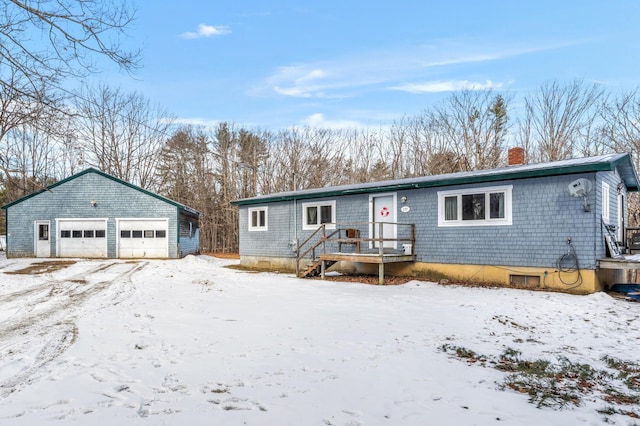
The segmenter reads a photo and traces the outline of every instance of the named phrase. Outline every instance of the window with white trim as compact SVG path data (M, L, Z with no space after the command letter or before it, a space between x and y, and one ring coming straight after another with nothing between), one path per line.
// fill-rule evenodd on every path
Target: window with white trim
M264 231L268 230L268 207L265 206L263 207L248 208L248 215L249 231Z
M603 220L607 223L609 223L609 217L610 219L609 210L609 202L610 204L609 196L610 192L609 190L609 186L606 182L602 182L602 216Z
M335 229L336 215L336 201L328 201L316 203L302 203L303 225L303 230L315 230L322 224L327 224L326 229Z
M503 186L467 189L463 190L438 191L438 226L495 226L512 224L512 186Z

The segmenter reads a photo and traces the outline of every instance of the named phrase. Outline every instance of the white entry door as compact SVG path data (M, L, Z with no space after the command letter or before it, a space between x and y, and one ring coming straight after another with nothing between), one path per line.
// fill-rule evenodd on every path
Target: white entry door
M390 194L370 195L370 216L372 219L370 234L374 239L379 238L383 238L384 240L397 238L396 211L396 193ZM392 248L397 248L397 241L383 241L383 247ZM379 247L379 241L374 241L373 247Z
M50 221L35 221L34 225L35 249L35 253L36 257L50 257L51 250L50 245Z

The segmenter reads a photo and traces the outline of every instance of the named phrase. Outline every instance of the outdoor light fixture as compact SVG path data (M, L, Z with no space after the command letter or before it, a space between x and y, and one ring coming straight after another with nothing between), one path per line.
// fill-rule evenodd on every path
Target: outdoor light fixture
M95 200L91 200L90 202L91 206L95 208L97 205L97 201Z
M402 196L401 198L401 202L404 203L406 203L407 199L407 198L406 196Z

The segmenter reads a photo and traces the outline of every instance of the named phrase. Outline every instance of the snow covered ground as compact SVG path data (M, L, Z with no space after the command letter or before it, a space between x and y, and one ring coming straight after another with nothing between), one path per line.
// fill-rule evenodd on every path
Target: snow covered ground
M565 425L634 424L638 406L608 402L597 389L562 409L531 404L527 394L502 387L508 374L480 358L496 360L508 350L528 360L568 361L609 371L603 356L636 363L640 357L640 305L601 294L583 296L505 289L468 288L415 281L399 286L375 286L366 284L297 279L287 274L248 273L223 267L234 261L192 256L180 260L156 261L81 260L57 270L35 270L28 274L7 273L40 266L41 259L0 259L0 425L126 425Z

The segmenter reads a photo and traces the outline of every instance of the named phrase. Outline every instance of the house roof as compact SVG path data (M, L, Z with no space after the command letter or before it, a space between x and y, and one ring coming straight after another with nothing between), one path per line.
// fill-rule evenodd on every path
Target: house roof
M2 209L6 209L12 206L20 203L28 199L36 196L46 191L51 191L55 188L63 184L87 174L92 173L96 174L143 193L173 205L184 211L193 215L199 216L200 213L196 210L177 202L142 188L120 179L94 168L88 168L80 172L50 185L43 189L32 193L11 202L3 206Z
M640 191L640 180L629 153L616 153L605 155L533 164L510 166L492 169L408 178L403 179L328 187L296 191L283 192L236 200L232 203L240 206L279 201L298 200L345 195L359 194L444 186L502 181L506 180L565 175L590 172L618 170L628 191L635 192Z

